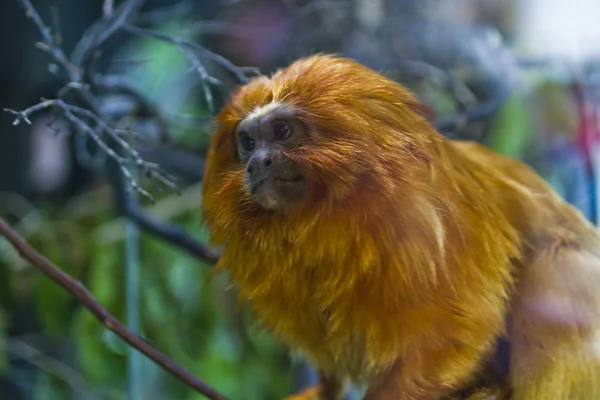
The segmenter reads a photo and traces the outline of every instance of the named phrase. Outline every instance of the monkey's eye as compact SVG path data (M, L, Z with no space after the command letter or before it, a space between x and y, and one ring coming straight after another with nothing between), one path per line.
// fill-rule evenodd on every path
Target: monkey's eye
M240 141L242 146L244 150L248 151L252 151L255 147L255 141L251 136L244 132L240 135Z
M276 123L274 127L274 136L279 140L283 140L288 138L291 134L292 130L289 124L287 123Z

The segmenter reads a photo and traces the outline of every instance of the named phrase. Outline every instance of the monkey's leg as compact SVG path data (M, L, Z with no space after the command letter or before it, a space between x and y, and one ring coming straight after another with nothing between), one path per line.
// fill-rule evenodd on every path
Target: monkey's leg
M434 349L416 349L394 364L391 369L377 377L369 388L363 400L437 400L449 395L469 381L479 367L481 358L485 351L491 347L490 339L482 339L472 343L460 343L456 340L451 344Z
M542 253L538 253L524 268L517 287L519 295L513 304L511 341L512 351L510 378L513 389L512 400L600 400L600 260L597 255L563 245L550 248Z
M318 385L312 386L294 395L285 398L282 400L343 400L347 387L347 381L336 377L327 375L321 372L319 372L320 381Z
M510 390L503 388L482 388L478 390L469 394L458 395L452 396L448 398L444 398L444 400L510 400Z
M471 388L467 388L467 390L462 390L449 396L446 396L439 400L510 400L510 389L505 387L499 382L492 382L494 383L489 383L484 386L477 385L477 386Z

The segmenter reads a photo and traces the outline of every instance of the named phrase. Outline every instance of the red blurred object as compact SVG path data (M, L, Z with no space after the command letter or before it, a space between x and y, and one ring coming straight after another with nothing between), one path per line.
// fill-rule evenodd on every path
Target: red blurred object
M283 54L286 44L291 36L293 27L293 17L289 8L276 1L266 1L252 4L242 6L229 13L224 19L231 27L223 40L223 44L227 53L232 54L238 63L261 67L271 66Z
M577 106L579 122L577 137L578 144L585 154L585 162L589 172L593 172L593 167L592 156L597 148L600 136L597 111L593 104L587 99L583 86L576 80L572 85L572 89Z

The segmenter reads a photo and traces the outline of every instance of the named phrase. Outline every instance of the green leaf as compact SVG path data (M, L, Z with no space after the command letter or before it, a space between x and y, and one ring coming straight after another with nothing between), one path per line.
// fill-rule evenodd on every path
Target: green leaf
M64 333L68 328L71 316L70 306L73 300L72 296L65 290L48 277L44 275L39 277L37 295L38 315L41 320L44 327L50 332L56 334Z
M523 97L520 93L516 93L509 98L503 105L498 113L493 120L488 137L487 144L498 153L516 158L521 159L525 156L525 152L532 138L532 125L529 117L530 111L528 105Z
M85 376L97 384L122 386L125 373L125 361L126 357L123 353L123 346L116 343L114 348L104 340L106 330L88 310L81 307L77 310L74 320L72 331L72 336L78 338L76 342L78 359ZM95 249L97 256L94 263L91 267L88 282L89 289L99 302L117 318L121 318L123 313L122 292L122 268L121 245L111 245Z

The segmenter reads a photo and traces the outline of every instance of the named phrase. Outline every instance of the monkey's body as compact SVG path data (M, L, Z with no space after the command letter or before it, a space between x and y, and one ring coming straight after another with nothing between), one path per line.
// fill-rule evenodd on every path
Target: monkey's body
M510 342L510 361L504 378L492 383L516 400L600 400L600 238L582 216L554 193L544 181L523 164L495 154L477 144L450 141L435 132L419 112L423 109L404 88L356 63L323 55L298 61L269 79L260 77L241 89L218 117L218 127L209 154L204 184L204 214L215 242L225 245L219 266L228 270L243 299L248 301L262 325L311 360L327 378L321 389L321 399L338 399L342 380L349 378L368 387L365 399L396 400L441 399L473 384L491 362L500 337ZM233 133L241 122L255 117L259 126L278 103L293 107L307 134L272 160L302 166L305 198L289 205L279 193L289 186L254 187L236 156ZM301 398L315 398L308 392Z

